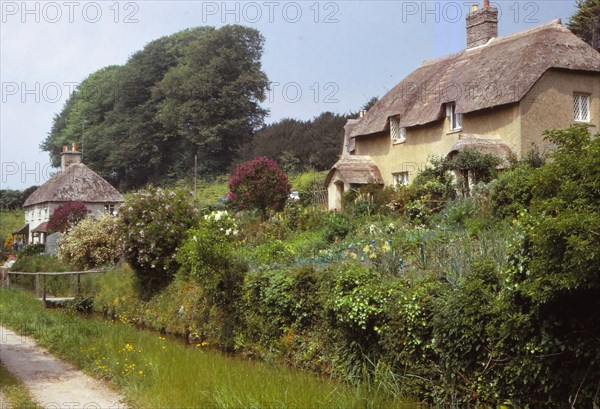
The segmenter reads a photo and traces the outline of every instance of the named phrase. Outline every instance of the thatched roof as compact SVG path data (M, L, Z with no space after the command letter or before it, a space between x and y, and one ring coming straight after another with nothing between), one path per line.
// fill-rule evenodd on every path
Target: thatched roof
M600 56L595 50L572 33L558 19L549 23L509 36L491 39L486 45L469 49L425 63L403 80L372 107L352 131L351 137L382 132L389 129L388 117L399 115L401 127L408 127L427 124L445 117L444 104L455 101L457 113L466 113L520 101L548 69L562 69L592 72L600 72Z
M23 205L25 207L47 202L62 202L77 201L91 203L117 203L125 201L122 195L111 185L105 180L85 165L81 163L77 163L71 165L64 171L58 173L30 195Z
M459 139L453 146L448 154L449 157L459 152L469 149L473 149L481 153L487 154L491 154L502 160L502 161L498 167L500 169L509 167L509 159L512 153L510 148L507 143L497 136L491 136L472 134L460 134Z
M337 163L335 163L329 172L325 180L325 186L329 185L336 171L340 173L342 180L347 183L354 184L383 184L384 182L379 169L375 163L369 156L343 155Z

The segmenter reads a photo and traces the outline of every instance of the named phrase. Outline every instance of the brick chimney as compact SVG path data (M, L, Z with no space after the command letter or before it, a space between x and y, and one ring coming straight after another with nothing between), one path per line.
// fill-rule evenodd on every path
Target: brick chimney
M489 40L498 36L498 8L490 7L489 0L485 0L483 9L479 9L477 5L474 5L471 12L466 16L467 38L467 48L469 49L486 44Z
M63 149L61 153L61 171L64 172L67 168L73 164L80 163L82 162L82 153L77 150L77 145L73 143L72 150L69 150L68 146L63 146Z

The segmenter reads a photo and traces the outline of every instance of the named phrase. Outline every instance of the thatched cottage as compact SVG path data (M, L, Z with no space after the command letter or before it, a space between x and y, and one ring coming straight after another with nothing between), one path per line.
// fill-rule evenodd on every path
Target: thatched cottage
M54 210L61 205L70 202L82 202L91 212L91 217L105 212L113 214L117 211L118 206L125 201L123 197L114 187L84 164L82 162L82 153L76 150L75 144L71 150L64 146L61 155L61 170L44 184L30 195L23 205L25 212L25 225L12 234L21 242L28 243L45 243L48 232L48 222Z
M543 153L553 148L542 139L543 130L568 127L575 123L588 124L593 132L600 131L600 54L576 36L558 20L509 36L498 38L498 11L486 1L482 10L475 6L467 16L467 48L457 53L425 62L384 96L367 112L347 122L342 156L327 175L326 184L329 194L329 209L341 208L341 195L350 188L370 183L391 186L410 183L432 156L447 156L468 148L491 153L505 159L512 153L518 158L535 148Z

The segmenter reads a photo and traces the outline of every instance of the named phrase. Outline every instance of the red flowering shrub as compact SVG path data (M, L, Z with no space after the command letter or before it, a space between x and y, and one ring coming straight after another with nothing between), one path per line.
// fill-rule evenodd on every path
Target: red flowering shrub
M268 210L271 209L277 211L282 209L286 202L290 192L291 187L285 174L272 160L266 157L258 157L250 161L243 163L237 166L232 177L230 178L229 185L230 192L228 197L232 204L240 209L255 209L259 210L262 216L266 216Z
M197 224L198 220L197 210L193 205L188 194L183 192L164 191L161 189L151 188L145 191L139 192L131 196L124 205L119 208L119 228L125 259L132 267L137 277L140 291L143 298L148 298L168 285L179 268L179 264L175 257L176 250L185 238L188 230Z
M67 202L54 210L49 219L48 228L51 231L64 233L83 219L91 212L82 202Z

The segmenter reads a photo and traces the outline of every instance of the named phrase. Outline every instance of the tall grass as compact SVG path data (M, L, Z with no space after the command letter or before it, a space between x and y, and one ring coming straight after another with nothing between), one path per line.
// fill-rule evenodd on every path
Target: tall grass
M0 289L0 323L22 333L36 338L41 345L90 373L109 379L125 393L129 403L140 407L237 408L269 407L284 408L360 408L409 407L405 402L371 393L367 389L357 388L287 368L225 356L202 343L191 347L147 331L139 330L120 322L109 322L98 319L87 319L68 311L47 310L30 295L14 290Z

